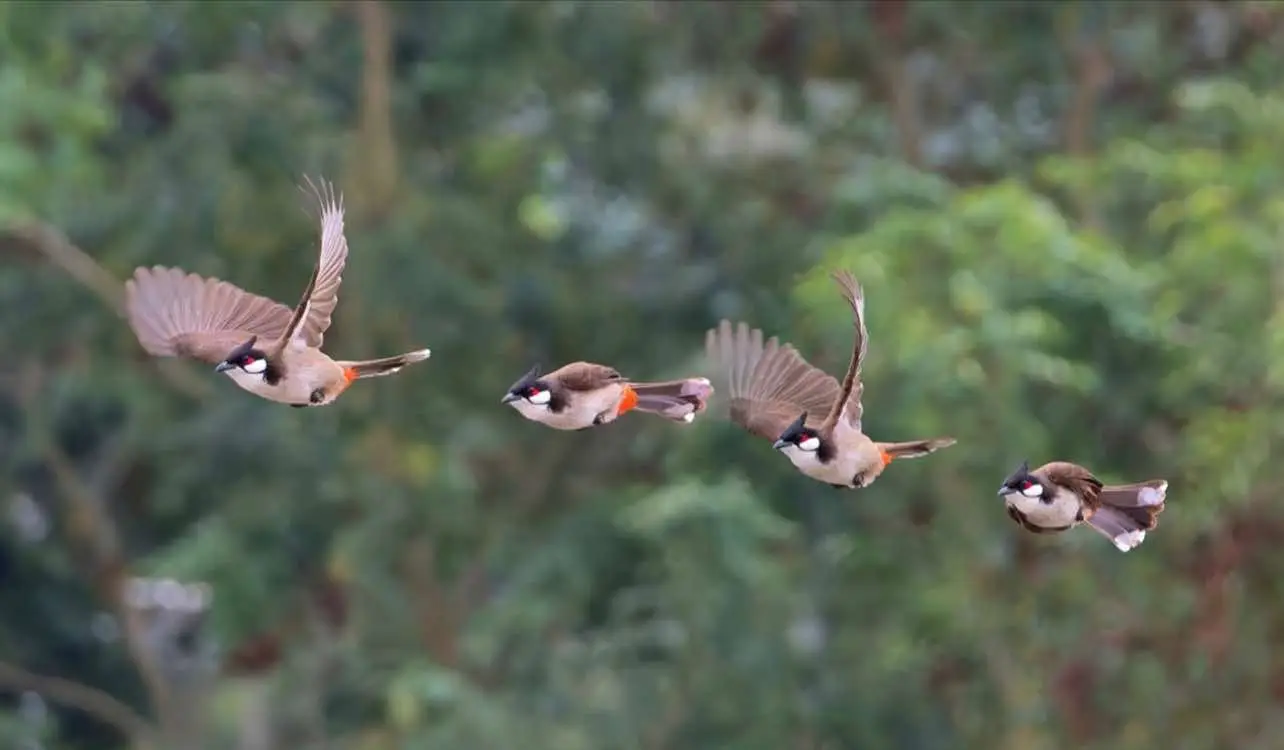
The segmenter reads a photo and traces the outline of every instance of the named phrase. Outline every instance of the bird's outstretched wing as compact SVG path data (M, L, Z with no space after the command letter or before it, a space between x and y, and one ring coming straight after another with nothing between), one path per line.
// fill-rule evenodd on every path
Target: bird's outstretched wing
M843 296L851 307L856 334L850 363L841 385L840 394L827 414L822 429L831 428L841 420L857 432L862 432L863 400L863 385L860 375L861 367L866 353L868 336L864 318L864 303L863 290L853 275L845 270L833 273L833 278L839 285Z
M290 309L284 305L262 296L251 294L228 282L161 266L136 269L132 278L126 281L126 313L130 325L144 349L154 356L183 356L214 364L220 362L235 348L253 336L272 341L285 331L291 317Z
M715 392L726 393L730 403L730 419L751 433L773 441L805 411L809 416L808 425L815 427L832 408L839 395L839 385L836 379L810 364L789 344L780 344L774 336L764 342L763 332L742 322L734 326L724 319L717 329L711 329L706 336L706 353L714 367L713 371L720 382L715 383Z
M272 351L279 351L293 341L315 348L322 346L324 334L331 324L331 316L337 304L339 289L348 254L348 246L344 232L344 209L341 195L336 193L332 184L322 180L319 185L305 177L308 186L304 189L316 198L321 208L320 226L321 230L320 254L302 298L294 310L288 326L274 346Z

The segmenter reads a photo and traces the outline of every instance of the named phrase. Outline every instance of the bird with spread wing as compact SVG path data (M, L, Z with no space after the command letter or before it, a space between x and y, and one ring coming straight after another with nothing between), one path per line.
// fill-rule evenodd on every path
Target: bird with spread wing
M730 419L748 432L771 441L804 475L837 488L858 488L870 485L894 459L922 457L955 443L954 437L942 437L904 442L878 442L862 431L863 389L860 373L867 346L863 290L853 275L844 271L832 275L852 310L856 336L849 366L841 384L832 376L807 362L792 346L773 337L764 341L763 332L742 322L734 326L726 320L706 334L706 351L724 382L717 383L718 390L726 393L730 403Z
M127 320L145 351L157 357L184 357L212 364L240 387L265 399L298 407L330 404L357 379L393 374L408 364L428 359L430 352L427 348L387 358L361 361L337 361L321 351L324 335L330 324L348 254L342 198L324 180L319 187L308 180L308 187L321 206L321 245L319 258L299 303L294 308L246 291L228 282L161 266L137 269L126 285Z

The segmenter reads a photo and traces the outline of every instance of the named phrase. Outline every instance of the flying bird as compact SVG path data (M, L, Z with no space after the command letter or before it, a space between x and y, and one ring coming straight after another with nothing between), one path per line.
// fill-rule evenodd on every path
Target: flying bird
M1126 552L1141 544L1148 530L1155 528L1166 501L1167 481L1160 478L1128 485L1106 486L1086 468L1069 462L1053 461L1031 471L1026 461L1004 481L998 492L1004 499L1008 515L1028 532L1053 533L1065 531L1084 522L1112 541L1119 550Z
M762 331L724 320L706 334L706 352L726 378L731 420L752 434L774 441L773 447L785 454L797 469L809 477L842 489L866 487L874 481L894 459L921 457L956 443L952 437L889 443L875 441L862 432L862 386L860 372L867 346L863 291L853 275L843 270L832 275L853 312L856 335L850 364L841 385L835 378L810 364L789 344L780 344L774 336L764 343Z
M142 347L153 356L190 358L212 364L242 388L258 396L295 407L322 406L333 402L357 379L393 374L406 365L428 359L431 350L423 349L387 358L362 361L337 361L321 351L324 334L329 327L348 253L342 198L324 180L319 187L308 180L308 188L321 205L321 254L301 299L293 310L281 303L245 291L231 283L161 266L138 268L126 283L127 318Z
M708 379L694 378L652 383L630 381L612 367L586 362L573 362L542 376L538 364L511 386L500 402L511 406L527 419L561 430L580 430L609 423L631 410L654 414L676 422L689 423L704 409L713 390Z

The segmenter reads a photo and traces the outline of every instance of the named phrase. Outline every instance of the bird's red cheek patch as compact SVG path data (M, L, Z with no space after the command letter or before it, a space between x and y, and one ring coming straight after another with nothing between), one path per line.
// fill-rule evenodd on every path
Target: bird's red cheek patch
M635 391L629 385L624 385L623 392L617 410L617 416L621 415L635 408L638 403L638 397Z

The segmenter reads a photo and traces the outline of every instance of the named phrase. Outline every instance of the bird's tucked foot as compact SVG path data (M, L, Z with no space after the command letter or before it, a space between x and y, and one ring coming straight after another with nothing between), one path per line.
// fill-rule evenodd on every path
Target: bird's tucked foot
M326 393L323 388L317 388L312 391L309 397L309 400L312 405L320 404L325 399Z

